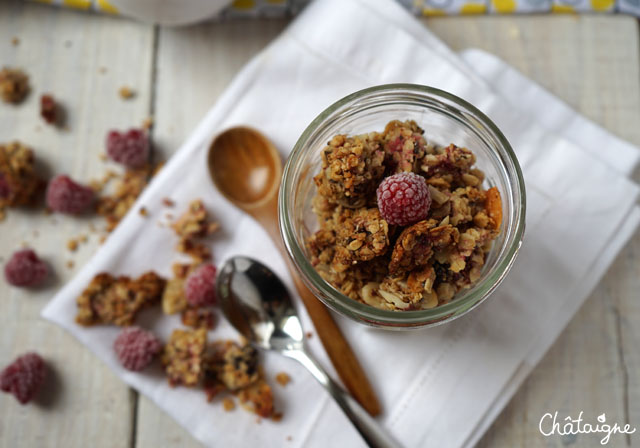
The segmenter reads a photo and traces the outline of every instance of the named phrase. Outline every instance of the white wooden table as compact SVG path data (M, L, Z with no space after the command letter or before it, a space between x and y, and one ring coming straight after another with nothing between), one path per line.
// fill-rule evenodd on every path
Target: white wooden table
M100 159L106 130L139 125L146 117L154 116L152 134L155 150L165 158L175 151L243 64L286 26L287 20L229 22L177 29L148 26L127 20L16 2L0 2L0 65L21 66L29 73L34 91L19 108L0 107L0 142L19 139L33 146L52 172L65 172L84 181L105 171ZM55 368L41 406L20 406L12 397L0 396L0 446L49 447L195 447L199 444L153 404L125 386L96 357L59 328L38 318L40 310L56 290L75 273L65 265L73 259L77 270L99 246L96 235L74 255L66 250L66 240L86 232L87 221L51 217L40 213L11 212L0 228L0 263L24 241L36 248L53 265L58 277L46 287L31 293L9 287L0 280L0 365L4 365L16 355L33 348L41 352ZM640 233L618 257L608 274L484 438L480 446L558 446L574 443L566 438L544 439L538 432L538 420L547 411L576 415L580 409L593 416L605 411L608 419L640 426L640 300ZM505 17L445 18L426 20L427 25L455 50L475 46L495 53L568 102L579 111L629 141L640 146L640 74L638 22L625 16ZM37 107L40 93L50 91L68 107L68 131L57 131L39 122ZM116 92L123 85L132 86L138 94L132 101L121 101ZM640 445L640 432L627 439L618 437L610 446ZM599 446L596 438L578 438L579 446ZM14 36L21 40L16 47L10 42Z

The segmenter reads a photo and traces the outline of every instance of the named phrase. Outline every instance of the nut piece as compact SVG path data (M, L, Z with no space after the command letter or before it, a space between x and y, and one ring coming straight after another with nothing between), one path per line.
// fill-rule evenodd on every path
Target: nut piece
M106 272L96 275L89 285L77 299L78 312L76 318L77 323L84 326L90 326L98 324L112 324L120 326L132 325L138 312L142 309L158 302L163 292L166 283L164 279L153 272L148 272L134 280L124 276L116 278Z
M178 330L173 331L169 341L165 347L162 356L162 361L171 386L182 385L189 387L196 386L200 381L204 372L204 357L207 335L206 329L201 329L190 331Z

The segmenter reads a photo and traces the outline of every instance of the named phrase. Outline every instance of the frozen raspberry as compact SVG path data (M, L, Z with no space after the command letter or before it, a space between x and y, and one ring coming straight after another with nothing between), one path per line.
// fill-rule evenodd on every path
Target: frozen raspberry
M47 189L46 198L48 207L52 210L58 212L72 214L80 214L92 205L94 198L94 192L89 188L75 182L66 175L59 175L50 181Z
M423 220L427 217L431 203L430 194L425 180L420 176L411 172L403 172L388 177L383 180L378 187L377 192L378 207L382 216L389 224L402 226L407 225Z
M122 330L114 342L114 349L119 360L126 369L134 371L139 371L149 365L153 359L162 349L162 343L154 334L139 327L127 327Z
M216 267L212 264L208 263L201 266L188 277L185 284L185 295L188 302L194 307L203 306L214 305L216 301L215 285L216 271L217 273Z
M147 162L149 150L149 142L145 131L137 129L131 129L124 134L114 130L110 131L107 136L106 146L108 155L115 161L124 165L130 168L137 168L142 166Z
M14 253L10 260L6 264L4 269L6 281L11 285L24 287L35 286L41 283L47 277L49 269L46 263L39 259L36 253L30 249L25 249Z
M46 365L42 358L36 353L28 353L19 357L0 373L0 389L5 392L12 393L21 404L25 404L33 399L44 381L46 376Z

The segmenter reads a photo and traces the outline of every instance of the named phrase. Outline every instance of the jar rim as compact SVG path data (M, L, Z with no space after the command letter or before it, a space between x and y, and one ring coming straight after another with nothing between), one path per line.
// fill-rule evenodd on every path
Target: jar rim
M526 194L523 174L514 151L505 136L487 116L473 105L451 93L432 87L416 84L399 83L380 85L360 90L348 95L329 106L316 117L306 128L296 143L285 165L278 201L280 230L288 253L304 281L313 290L318 290L322 296L332 298L329 305L347 316L360 321L370 319L374 325L379 322L390 325L406 326L417 325L440 319L440 324L461 316L484 301L497 287L503 281L514 262L522 243L525 227L526 205ZM453 105L461 111L474 117L498 144L499 148L490 147L501 156L506 156L507 165L500 157L508 176L509 182L514 189L514 228L509 238L504 244L507 249L487 276L450 302L431 309L406 311L385 310L361 303L345 295L320 276L297 241L290 211L286 205L291 194L296 190L292 183L295 177L294 167L299 159L304 156L306 145L328 121L339 119L341 113L351 110L360 102L367 99L375 99L387 94L395 94L400 97L409 94L418 94L433 101L444 102L449 108Z

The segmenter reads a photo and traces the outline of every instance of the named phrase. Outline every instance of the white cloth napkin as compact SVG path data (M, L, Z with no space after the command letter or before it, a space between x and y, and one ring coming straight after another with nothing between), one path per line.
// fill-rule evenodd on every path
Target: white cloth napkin
M150 213L145 219L134 211L125 218L98 253L43 311L43 316L63 326L105 361L123 380L154 401L207 446L283 446L290 435L289 447L364 446L363 441L325 392L302 367L273 353L265 356L266 373L271 376L284 369L294 378L288 388L273 387L285 416L281 422L256 424L252 416L241 412L225 413L220 404L206 404L202 391L169 387L158 366L139 374L121 369L111 348L119 329L111 327L81 328L74 323L75 299L98 271L136 275L151 268L167 276L176 258L171 230L156 225L166 212L161 200L169 196L182 206L199 196L222 224L223 232L212 244L216 261L221 262L232 255L245 254L266 262L295 290L281 258L263 230L255 222L227 203L211 184L204 163L208 144L219 131L234 125L247 124L264 131L286 155L308 123L327 106L348 93L373 85L395 82L411 82L435 86L465 98L489 115L503 131L518 154L527 181L527 231L521 253L506 281L486 304L456 322L425 331L393 333L369 329L341 318L340 324L367 372L386 412L379 420L404 446L468 446L476 442L589 294L640 222L637 204L638 188L627 176L638 162L640 152L583 118L499 60L476 50L457 56L397 4L389 0L318 0L308 7L286 31L251 61L240 73L190 137L142 195L134 209L144 205ZM141 323L166 339L179 320L151 312L144 315ZM332 372L318 337L310 339L311 349ZM236 334L224 321L209 337L218 338ZM306 329L313 328L302 306L298 306Z

